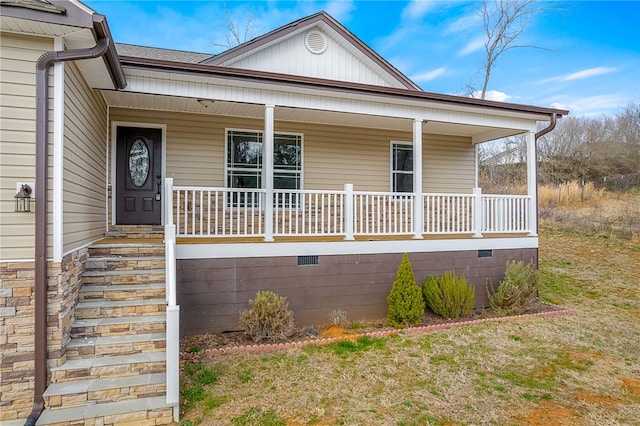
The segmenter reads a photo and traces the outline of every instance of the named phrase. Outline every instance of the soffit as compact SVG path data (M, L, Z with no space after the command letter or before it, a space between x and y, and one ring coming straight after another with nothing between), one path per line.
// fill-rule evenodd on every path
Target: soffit
M262 120L264 116L264 105L236 102L216 101L207 108L203 107L196 98L152 95L146 94L131 93L120 91L101 91L107 104L112 107L188 113L246 118ZM412 120L374 115L344 113L315 109L281 107L277 106L275 110L275 119L279 121L368 128L412 132ZM522 130L468 125L433 121L423 122L423 129L424 133L469 137L475 142L482 142L498 138L522 133Z

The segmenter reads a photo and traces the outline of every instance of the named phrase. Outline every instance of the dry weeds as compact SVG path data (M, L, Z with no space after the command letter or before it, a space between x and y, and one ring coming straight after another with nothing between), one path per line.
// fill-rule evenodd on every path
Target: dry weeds
M272 411L285 425L638 425L640 417L640 267L640 248L637 242L614 233L581 233L546 227L541 230L540 246L541 298L572 308L576 314L561 317L463 326L422 335L406 334L365 342L349 340L348 345L333 344L265 353L235 353L204 360L222 372L218 381L206 388L206 398L183 416L183 424L250 424L231 422L251 410Z

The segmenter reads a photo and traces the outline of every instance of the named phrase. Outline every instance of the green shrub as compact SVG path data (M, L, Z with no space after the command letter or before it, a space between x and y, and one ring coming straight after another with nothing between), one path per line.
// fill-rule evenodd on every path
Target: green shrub
M293 312L288 309L288 303L285 297L278 295L271 291L258 291L254 300L249 300L250 309L244 310L240 316L240 326L247 332L254 342L259 342L265 339L274 341L285 340L294 333L294 323Z
M539 274L532 264L525 265L524 262L508 261L506 265L505 278L499 285L497 290L493 291L490 280L489 282L490 290L492 293L489 299L489 303L492 310L498 314L507 315L516 315L524 313L530 310L537 301L537 297L539 285Z
M425 309L425 304L421 294L420 287L417 286L411 264L406 253L405 253L398 268L396 279L393 284L390 293L387 297L388 307L387 320L388 324L394 327L405 327L419 324L424 313Z
M445 271L442 276L433 276L427 277L422 289L423 296L426 303L433 312L446 318L456 318L462 315L466 315L470 314L473 308L475 299L475 287L467 285L465 275L457 277L453 271Z

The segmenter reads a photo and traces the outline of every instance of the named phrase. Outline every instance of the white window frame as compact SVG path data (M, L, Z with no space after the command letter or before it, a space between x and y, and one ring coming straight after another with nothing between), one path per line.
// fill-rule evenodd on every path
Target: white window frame
M228 163L229 147L229 132L240 132L253 133L262 135L261 142L264 148L264 130L233 128L225 128L224 141L224 175L223 180L225 188L232 189L233 187L229 186L228 178L229 170L235 168L230 168ZM300 187L298 190L304 190L304 134L292 132L274 132L274 148L276 136L295 136L300 138L300 166L299 175ZM283 169L277 169L274 163L274 178L275 178L276 173L282 173ZM255 169L257 171L261 174L263 173L263 162L261 162L260 167ZM260 185L258 189L262 189L262 185ZM290 174L295 175L292 171ZM283 171L286 173L291 171ZM264 156L264 151L262 153Z
M389 168L389 184L390 192L395 193L394 188L394 175L399 172L394 169L394 149L396 145L401 145L410 146L415 156L415 151L413 148L413 143L406 141L397 141L393 140L390 141ZM415 189L414 187L413 190L408 192L400 192L406 194L411 194ZM410 173L413 178L416 170L412 170ZM406 172L402 171L404 174L410 174Z

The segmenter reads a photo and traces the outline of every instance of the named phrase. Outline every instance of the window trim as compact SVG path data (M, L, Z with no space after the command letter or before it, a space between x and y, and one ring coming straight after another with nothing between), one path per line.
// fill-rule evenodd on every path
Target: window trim
M229 132L240 132L253 133L262 135L261 142L264 148L264 130L260 130L241 128L225 128L224 137L224 166L223 187L226 189L235 189L229 185L228 179L230 171L237 170L239 169L235 167L229 167L228 161L229 151ZM299 176L300 186L299 190L304 190L304 134L295 132L274 132L274 147L275 145L275 139L277 135L290 136L295 136L300 138L300 165ZM282 174L287 174L294 175L299 172L288 170L278 169L277 169L274 163L274 179L277 171ZM261 175L264 171L264 163L262 160L259 167L249 170L255 171ZM255 189L264 189L262 186L262 179L260 179L260 187ZM274 206L274 208L281 208L283 207ZM264 151L262 153L264 156Z
M415 151L413 148L413 142L394 140L390 140L389 167L389 189L391 193L395 193L394 188L394 175L396 172L394 169L394 149L396 145L400 145L411 146L412 150L415 156ZM412 170L410 174L415 178L415 170ZM403 194L411 194L415 191L409 192L400 192Z

